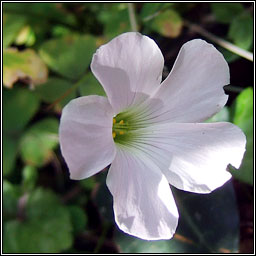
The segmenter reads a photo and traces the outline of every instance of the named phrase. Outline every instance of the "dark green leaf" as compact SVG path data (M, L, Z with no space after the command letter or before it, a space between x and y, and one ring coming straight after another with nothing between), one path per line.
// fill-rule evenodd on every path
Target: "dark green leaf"
M107 96L102 86L101 85L92 73L89 73L83 77L79 82L79 90L82 96L93 95Z
M12 13L26 16L29 18L35 18L38 20L46 20L50 21L59 22L70 25L75 25L76 23L74 16L69 13L68 13L62 8L62 4L54 3L42 3L38 2L34 3L19 3L15 2L17 3L4 3L3 5L3 9L5 13Z
M164 4L162 3L144 3L140 13L140 16L142 20L151 16L155 16L153 15L155 14L161 9Z
M105 170L97 174L96 178L99 184L99 186L98 186L94 197L94 201L97 206L100 213L105 220L110 223L113 222L114 222L113 207L113 199L111 194L106 185L106 179L107 171Z
M10 136L3 134L3 176L8 176L12 171L15 165L15 161L18 149L17 151L17 148L18 142L16 138L13 138Z
M238 46L244 49L249 50L252 45L253 41L253 20L252 16L248 13L242 13L242 14L234 18L231 23L228 34L228 37Z
M238 15L242 12L243 12L244 9L241 3L212 3L211 6L212 12L213 12L215 16L217 21L221 23L229 23Z
M10 219L16 217L17 213L18 200L21 194L19 187L12 184L9 181L5 180L3 182L3 216L4 220Z
M242 164L238 170L233 169L232 174L238 179L244 182L248 183L252 185L253 183L253 88L248 88L241 92L237 98L233 106L234 112L233 123L237 125L242 129L246 136L246 150Z
M120 4L118 5L114 5L110 7L112 8L107 9L107 12L104 8L102 11L99 15L99 18L104 25L104 34L107 38L109 40L122 33L130 31L131 27L129 19L129 15L127 5Z
M22 28L26 23L26 19L24 16L15 14L4 14L3 19L3 48L5 48L12 44L18 34Z
M20 144L20 148L21 156L23 160L26 164L38 167L42 166L45 163L52 157L52 151L58 144L58 128L59 124L57 120L52 118L48 118L40 121L34 125L25 133L21 139Z
M72 243L72 227L68 210L61 204L55 194L46 190L38 189L29 196L25 210L26 219L23 223L16 220L6 222L4 228L4 247L3 249L4 253L58 253L71 247Z
M228 50L227 50L224 48L219 47L219 49L223 55L225 59L228 63L230 63L234 61L235 61L240 58L240 56L231 52Z
M81 180L80 183L83 188L89 191L91 191L95 186L97 184L94 176L91 177L86 179Z
M96 39L93 37L88 35L84 36L72 34L61 38L49 40L42 45L39 52L41 57L52 70L58 73L67 78L76 80L80 78L86 71L91 61L93 53L96 51Z
M51 76L46 83L41 85L36 88L35 93L44 101L48 103L52 103L56 100L63 96L72 86L73 84L69 81L64 79L52 77ZM75 91L71 91L68 95L63 98L58 104L62 107L64 107L71 99L75 98Z
M87 223L87 215L85 213L85 209L84 211L81 207L74 205L70 206L69 205L68 209L70 213L71 219L72 224L74 233L76 234L81 232L84 231L85 228Z
M22 130L31 119L36 112L39 106L39 100L37 96L33 92L26 89L16 88L11 90L3 89L3 128L4 132L10 134L14 132L18 132Z

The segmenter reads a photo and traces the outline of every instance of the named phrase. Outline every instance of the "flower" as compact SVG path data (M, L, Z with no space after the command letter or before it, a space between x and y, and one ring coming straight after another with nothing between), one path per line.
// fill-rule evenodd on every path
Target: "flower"
M221 186L230 179L232 175L225 169L229 163L238 169L244 153L246 140L243 132L233 124L225 122L215 123L202 123L221 109L229 97L224 93L223 86L229 83L229 68L223 56L211 44L199 39L192 40L183 45L172 70L166 79L161 83L164 61L161 51L152 39L135 32L128 32L120 35L98 49L92 59L91 70L105 90L108 98L97 96L87 96L74 99L63 109L60 125L60 142L61 150L69 169L71 179L85 179L97 173L110 164L106 183L112 195L115 220L120 229L129 234L147 240L169 239L174 235L178 221L178 211L169 184L186 191L201 193L208 193Z

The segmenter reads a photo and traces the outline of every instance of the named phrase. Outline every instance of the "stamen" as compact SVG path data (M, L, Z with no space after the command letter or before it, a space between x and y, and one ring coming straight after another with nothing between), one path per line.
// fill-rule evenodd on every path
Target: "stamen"
M113 117L112 136L116 144L125 145L127 145L137 140L140 136L140 131L138 131L142 128L145 128L145 124L139 120L137 120L136 111L135 113L131 113L126 111L127 112L122 112L117 115Z

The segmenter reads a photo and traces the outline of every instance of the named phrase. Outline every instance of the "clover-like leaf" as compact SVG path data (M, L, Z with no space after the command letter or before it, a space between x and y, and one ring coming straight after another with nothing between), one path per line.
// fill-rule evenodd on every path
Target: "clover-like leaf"
M234 18L231 24L229 29L228 36L231 40L233 40L236 45L244 49L249 50L252 45L253 41L253 19L250 13L243 13L242 14Z
M92 56L96 49L96 40L94 37L87 35L78 35L72 34L61 38L53 39L45 42L40 48L39 53L42 58L45 62L52 70L61 75L67 78L72 79L79 79L86 71L91 61Z
M211 6L212 11L215 16L217 21L221 23L229 23L238 15L243 12L244 9L242 4L240 3L222 3L218 2L220 3L212 3Z
M3 199L4 197L3 204L3 216L4 220L12 219L16 217L17 213L18 200L21 195L21 191L19 187L19 186L13 184L7 180L4 180L3 183Z
M102 86L92 74L93 73L89 73L83 77L78 83L79 83L79 90L82 96L93 95L107 96Z
M46 81L48 76L48 71L47 67L33 49L27 49L23 51L19 51L13 48L11 48L4 50L3 55L3 84L8 88L12 88L14 83L20 79L27 83L33 87Z
M72 243L72 227L69 212L60 202L57 197L53 192L39 188L29 195L25 208L25 221L21 222L17 220L12 220L5 223L4 230L4 245L3 249L4 253L59 253L71 247Z
M236 178L242 181L252 185L253 183L253 89L249 87L239 94L233 106L232 106L234 110L233 123L240 127L246 135L247 142L246 143L246 151L241 165L239 170L233 170L232 173Z
M59 125L57 120L53 118L48 118L38 122L34 125L28 130L26 132L21 139L20 144L20 151L23 161L27 164L38 167L42 166L46 162L51 159L53 150L58 144L58 125Z
M21 131L27 124L36 113L39 107L39 100L37 96L34 92L30 91L27 89L20 88L16 88L11 90L3 89L3 131L8 134L16 133Z
M27 20L25 16L17 14L9 14L4 13L3 18L3 48L5 48L9 46L13 42L20 31L26 23L26 19Z
M18 144L17 139L13 138L12 137L5 134L3 136L3 176L8 176L12 171L15 165L15 161L17 154L18 151L17 146Z
M80 207L76 205L72 205L68 207L69 213L70 211L71 220L73 228L75 234L82 232L84 230L87 223L87 215L85 214L85 210Z
M183 22L181 16L180 17L179 13L172 9L169 9L167 10L155 17L152 23L152 29L164 36L174 38L179 36L181 32L183 24Z
M68 103L71 99L75 97L75 92L74 90L69 92L73 84L68 80L60 78L54 77L50 77L46 83L42 84L42 86L38 87L35 89L35 93L39 96L39 98L45 102L50 103L52 103L62 97L63 97L57 105L61 107Z

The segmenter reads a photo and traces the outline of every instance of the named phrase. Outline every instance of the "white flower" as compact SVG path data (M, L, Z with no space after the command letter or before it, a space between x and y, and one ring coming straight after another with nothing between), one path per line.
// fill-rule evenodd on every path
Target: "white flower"
M131 32L120 35L105 45L101 46L94 55L91 65L92 72L103 86L108 97L92 96L81 97L73 100L63 109L60 126L60 144L62 153L70 170L71 179L85 179L97 173L110 164L107 180L107 185L113 196L115 220L120 229L129 234L148 240L170 239L174 235L178 221L178 211L169 184L186 191L201 193L208 193L221 186L232 177L226 168L229 163L239 168L245 149L245 137L241 130L233 124L225 122L217 123L202 123L221 109L227 101L228 96L224 94L223 86L229 83L229 68L224 58L213 46L202 40L197 39L190 41L183 45L172 70L167 78L161 83L164 61L161 51L153 40L138 33Z

